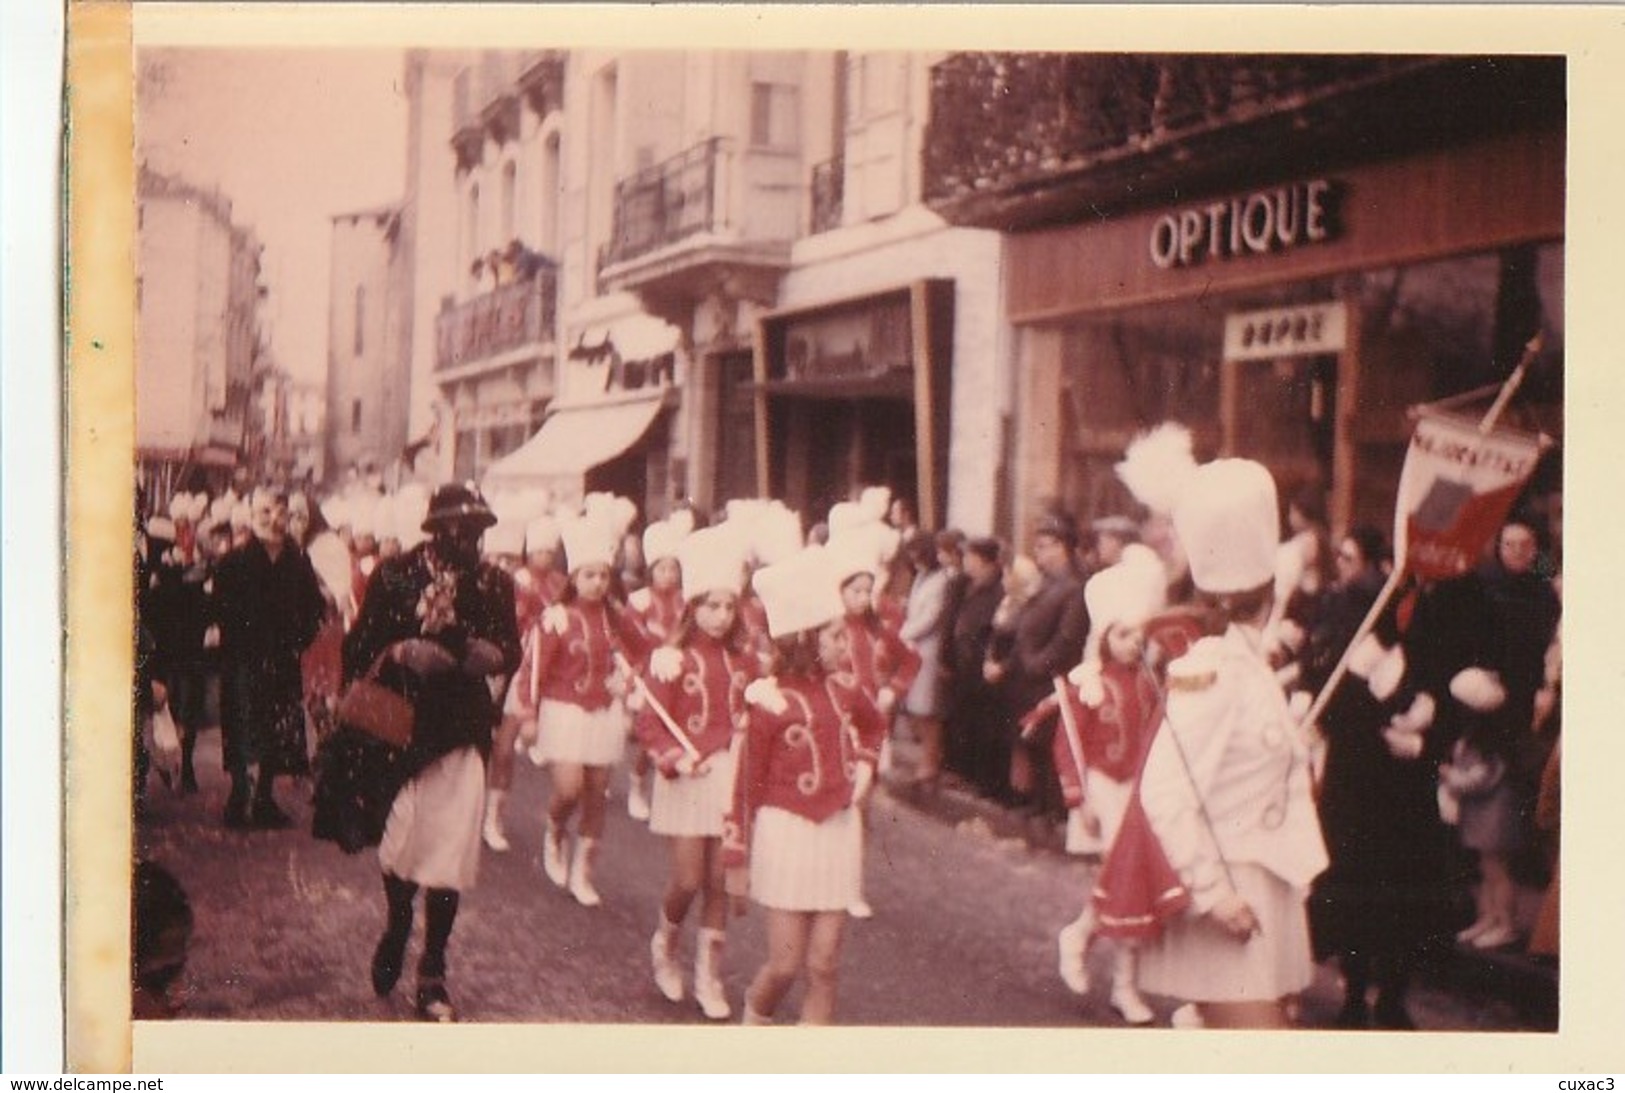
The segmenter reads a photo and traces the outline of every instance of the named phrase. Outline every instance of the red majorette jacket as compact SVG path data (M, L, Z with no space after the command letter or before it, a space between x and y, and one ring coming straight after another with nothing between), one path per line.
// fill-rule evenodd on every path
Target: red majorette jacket
M735 785L733 807L724 826L724 862L730 866L744 865L748 858L752 820L761 807L776 807L819 824L852 804L859 764L876 764L887 727L877 708L848 673L839 673L817 677L768 678L751 685L747 710L747 728Z
M683 614L684 604L681 586L659 592L651 587L639 588L629 596L627 606L628 617L639 629L650 647L661 645L676 633Z
M1100 694L1087 696L1098 701L1088 703L1080 695L1080 688L1069 684L1064 689L1083 750L1083 767L1093 769L1122 784L1136 778L1163 713L1156 685L1141 664L1129 665L1113 662L1100 666ZM1083 800L1083 790L1068 734L1061 725L1054 734L1052 748L1057 772L1068 806L1076 807Z
M920 655L902 640L896 628L875 617L847 615L846 619L851 667L858 684L871 701L876 700L881 689L889 686L899 700L909 689L922 667Z
M617 670L617 652L635 665L648 654L644 639L618 605L601 601L577 600L569 604L553 604L546 608L526 636L526 652L514 684L519 690L519 704L533 714L542 699L564 702L592 711L608 708L615 699L607 683Z
M703 758L728 750L736 732L743 731L746 721L745 689L757 674L758 662L753 654L738 652L706 634L698 633L686 648L664 646L651 653L644 679L650 696L668 713ZM639 742L663 772L670 773L686 753L654 708L645 701L634 719L634 730Z

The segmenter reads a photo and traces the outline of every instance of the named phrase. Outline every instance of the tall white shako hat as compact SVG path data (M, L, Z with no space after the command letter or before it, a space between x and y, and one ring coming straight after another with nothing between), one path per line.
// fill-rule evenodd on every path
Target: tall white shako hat
M561 543L561 530L558 520L553 515L544 513L530 520L524 528L524 548L526 554L541 550L559 550Z
M499 518L498 521L485 531L482 543L482 549L487 555L519 557L523 555L525 543L525 524L519 521Z
M391 518L394 535L399 541L403 550L410 550L428 538L423 526L429 511L430 493L423 483L411 482L401 486L393 496Z
M613 566L620 537L613 522L599 515L585 514L560 521L559 528L561 535L567 571L572 573L586 566L593 565Z
M747 516L747 540L751 557L758 566L772 565L785 560L803 549L805 541L800 514L782 503L774 500Z
M885 521L890 509L892 495L889 486L870 486L862 489L857 503L861 510L875 521Z
M378 538L378 522L383 501L381 497L368 491L361 491L352 496L349 503L350 516L353 535L358 539L365 537Z
M1198 466L1173 511L1173 524L1189 563L1193 581L1199 590L1212 594L1231 594L1256 589L1273 581L1279 540L1279 520L1276 485L1268 469L1254 461L1229 457Z
M1085 661L1101 658L1105 633L1114 625L1141 626L1166 605L1166 575L1160 559L1148 548L1134 544L1141 553L1129 554L1126 549L1123 560L1097 573L1088 580L1084 591L1090 626L1083 657Z
M740 594L744 588L748 551L739 535L720 526L698 530L687 536L678 544L676 556L681 569L682 593L685 602L718 590Z
M838 583L827 549L815 545L807 547L793 555L757 571L753 578L753 586L764 607L770 637L778 638L821 627L844 614Z
M643 556L645 565L651 567L658 561L666 559L679 559L679 547L693 530L693 514L687 509L674 513L666 519L652 523L645 529L642 539Z
M587 518L602 522L606 526L617 542L628 533L637 517L637 506L630 499L606 492L588 493L583 500L583 513Z

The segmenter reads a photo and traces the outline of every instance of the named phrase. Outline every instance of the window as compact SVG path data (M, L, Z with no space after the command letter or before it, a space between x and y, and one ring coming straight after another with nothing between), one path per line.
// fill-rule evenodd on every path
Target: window
M516 163L509 161L503 168L501 183L500 205L502 232L504 239L510 239L516 237L515 218L517 175Z
M351 429L352 433L359 433L361 429L362 413L362 401L359 399L353 399L351 409Z
M751 90L751 144L758 147L795 148L799 142L799 90L793 85L764 82L753 82Z
M364 348L365 292L364 286L357 286L355 292L354 313L353 350L357 357L362 355Z

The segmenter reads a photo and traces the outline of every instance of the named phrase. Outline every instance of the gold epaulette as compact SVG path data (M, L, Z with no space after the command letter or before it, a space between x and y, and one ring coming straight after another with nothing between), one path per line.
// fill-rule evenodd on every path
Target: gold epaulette
M1217 671L1208 670L1186 674L1178 674L1170 672L1167 682L1167 688L1170 692L1193 693L1204 691L1214 685L1217 680Z

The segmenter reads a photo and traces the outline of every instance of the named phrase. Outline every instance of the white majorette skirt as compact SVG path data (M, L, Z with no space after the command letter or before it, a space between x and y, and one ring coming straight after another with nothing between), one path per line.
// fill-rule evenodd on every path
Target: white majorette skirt
M529 754L537 765L553 762L573 763L586 766L607 767L616 765L622 758L626 746L627 721L623 706L618 701L600 710L589 711L571 703L545 699L540 702L538 713L538 741Z
M1239 893L1253 909L1262 931L1247 942L1236 940L1208 916L1183 915L1169 922L1161 939L1141 950L1140 985L1145 991L1195 1002L1269 1001L1295 994L1307 988L1314 974L1303 893L1259 865L1232 862L1230 869Z
M471 888L476 881L484 807L485 767L478 751L470 745L440 757L404 785L394 799L377 852L382 871L429 888L444 888L462 891Z
M654 835L722 837L724 819L731 807L739 747L737 735L729 749L706 758L707 769L704 774L667 778L657 774L654 780L649 826Z
M860 897L862 862L861 825L857 811L849 806L819 824L779 808L765 807L757 812L752 840L749 883L751 898L762 907L793 911L843 911Z

